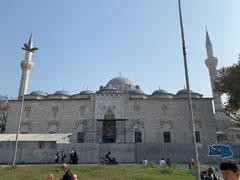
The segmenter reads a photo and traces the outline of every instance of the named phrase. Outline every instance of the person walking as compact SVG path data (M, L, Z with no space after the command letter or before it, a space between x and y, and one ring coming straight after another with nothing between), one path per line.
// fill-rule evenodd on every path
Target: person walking
M73 178L74 180L73 175L69 169L68 165L66 164L62 164L61 169L62 167L63 174L63 178L59 180L73 180Z

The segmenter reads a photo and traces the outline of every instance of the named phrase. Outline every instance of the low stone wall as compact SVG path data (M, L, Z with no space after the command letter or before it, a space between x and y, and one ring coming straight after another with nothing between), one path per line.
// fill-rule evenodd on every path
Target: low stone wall
M56 152L55 149L50 149L42 150L36 149L38 150L18 148L18 150L16 162L17 164L21 164L38 163L52 163L54 162L55 152ZM13 156L14 150L2 149L0 151L0 163L3 164L12 164L13 160Z
M139 163L145 158L149 160L157 163L162 157L169 158L173 161L179 163L185 163L189 161L193 156L192 147L188 145L184 144L166 144L162 147L160 144L152 143L123 143L125 144L117 143L113 144L107 143L81 143L83 144L75 143L68 144L57 144L56 149L44 148L45 149L29 148L25 146L20 146L18 150L17 163L54 163L54 160L56 152L59 152L59 162L61 162L61 152L63 151L67 156L64 162L69 163L69 151L74 150L76 151L79 157L78 163L99 163L100 158L104 157L107 152L111 152L112 156L116 158L118 162L123 163ZM207 145L203 145L198 147L199 153L199 158L201 163L219 162L222 159L219 157L212 157L208 156L208 149ZM1 147L0 150L0 164L8 164L12 163L13 155L13 148L9 149ZM240 160L240 144L229 144L233 152L233 158L239 160Z
M95 143L72 143L68 144L57 144L57 151L59 151L60 153L60 163L61 161L61 154L62 150L66 155L67 157L65 162L69 162L69 152L73 150L75 150L78 155L79 159L78 162L81 163L98 163L99 161L99 144Z

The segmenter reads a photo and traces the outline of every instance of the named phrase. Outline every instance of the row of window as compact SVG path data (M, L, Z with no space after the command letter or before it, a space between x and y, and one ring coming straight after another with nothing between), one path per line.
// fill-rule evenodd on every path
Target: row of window
M57 106L52 106L52 110L51 108L52 113L52 117L55 118L56 118L59 111L59 107ZM25 114L25 118L29 118L30 113L31 109L31 107L29 106L25 106L24 109ZM80 106L79 109L81 117L85 112L86 110L86 106ZM139 105L134 105L133 110L134 108L134 112L140 112L141 110L141 106ZM166 114L168 110L168 106L166 105L162 105L162 109L161 107L162 112L166 115ZM193 110L196 111L196 105L193 105ZM115 105L114 108L112 109L115 109Z
M171 132L167 131L162 133L164 134L163 135L164 143L171 143ZM135 134L135 143L142 143L142 132L138 131L136 131ZM77 137L77 142L80 143L84 143L84 132L78 132ZM199 131L195 131L195 134L196 142L199 143L201 142L200 133Z
M163 135L164 143L171 143L171 132L169 131L165 131L167 132L163 132ZM135 132L135 143L142 143L142 133L140 132ZM201 142L200 133L199 131L195 131L195 134L196 142L199 143Z
M51 113L53 118L56 118L59 111L59 107L57 106L52 106ZM25 118L29 119L28 118L30 117L31 107L29 106L25 106L24 108ZM80 116L84 116L84 114L86 111L86 106L81 106L79 107L80 115Z

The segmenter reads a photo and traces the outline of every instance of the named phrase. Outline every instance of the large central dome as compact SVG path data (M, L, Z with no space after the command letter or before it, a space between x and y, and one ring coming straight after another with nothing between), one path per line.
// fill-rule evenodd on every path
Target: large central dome
M125 86L131 87L130 86L132 87L135 86L134 83L131 82L128 78L124 77L117 77L112 79L107 83L107 85L105 86L109 87L113 87L117 88Z
M104 88L105 90L108 89L112 89L119 90L126 93L128 92L128 90L132 89L136 89L138 87L139 89L139 86L135 85L132 81L131 82L128 78L120 76L118 77L116 77L112 79L108 82Z

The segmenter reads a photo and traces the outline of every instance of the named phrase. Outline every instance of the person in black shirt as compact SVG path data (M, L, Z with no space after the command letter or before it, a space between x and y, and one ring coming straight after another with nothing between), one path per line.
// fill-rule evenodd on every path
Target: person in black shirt
M113 161L113 157L112 159L110 155L111 155L111 152L108 152L105 156L106 161L109 163L111 163Z
M73 180L73 175L70 171L67 164L62 164L63 176L63 178L59 180Z

